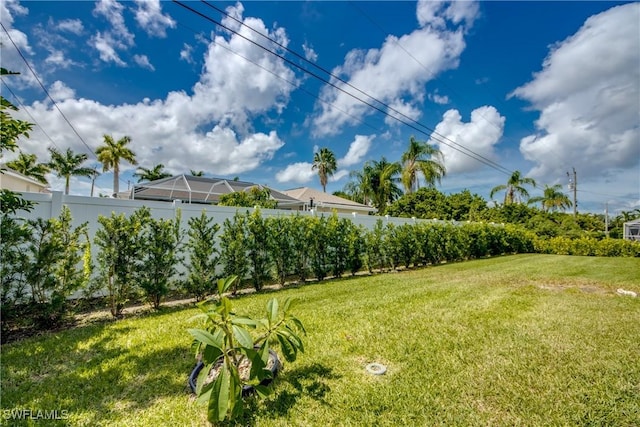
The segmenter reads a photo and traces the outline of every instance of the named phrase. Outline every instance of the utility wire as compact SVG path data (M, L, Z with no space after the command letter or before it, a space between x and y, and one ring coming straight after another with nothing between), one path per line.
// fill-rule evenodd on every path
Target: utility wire
M206 5L231 19L272 43L287 51L306 63L323 72L345 85L355 90L361 94L383 106L388 110L392 111L413 123L429 131L431 135L421 132L427 136L433 137L433 133L442 139L434 138L440 142L499 171L509 175L513 172L499 164L448 138L425 125L399 111L384 102L377 99L319 65L312 61L310 61L304 56L260 32L217 7L204 0L200 0ZM368 103L341 88L329 81L319 79L331 86L386 115L406 125L407 123ZM261 45L258 44L216 21L216 24L230 31L257 45L271 53L283 59L283 57ZM314 74L294 63L287 60L287 62L295 66L304 72L309 74L317 78ZM468 154L454 147L443 140L444 138L453 144L468 152Z
M4 31L16 50L23 61L29 69L40 86L60 114L69 126L84 145L95 159L100 163L95 153L82 137L66 116L61 110L56 102L52 97L39 78L21 51L12 38L10 34L3 24L0 21L0 25ZM120 179L119 179L121 183L127 183Z
M56 102L52 97L39 78L16 44L3 24L0 21L0 24L18 53L31 72L38 83L47 96L51 101L63 118L67 123L76 135L92 155L97 159L97 157L94 152L91 148L82 137L66 116L61 110Z
M484 158L471 150L452 141L431 129L389 106L387 106L389 110L395 112L398 116L391 115L379 107L345 90L334 83L303 67L290 60L241 34L237 31L177 0L173 0L173 2L212 23L236 35L279 58L309 75L329 85L375 110L386 116L394 119L408 127L426 136L431 137L455 150L505 174L510 175L512 172L506 168L496 164L494 162ZM431 131L433 134L431 135L424 131L421 127ZM408 121L402 120L397 116L405 117ZM375 100L382 105L386 105L383 102ZM433 138L434 133L440 138ZM376 99L368 95L367 95L370 99ZM445 141L445 139L451 141L451 143ZM460 145L461 149L454 145ZM275 40L273 43L279 44ZM463 149L469 152L462 151Z

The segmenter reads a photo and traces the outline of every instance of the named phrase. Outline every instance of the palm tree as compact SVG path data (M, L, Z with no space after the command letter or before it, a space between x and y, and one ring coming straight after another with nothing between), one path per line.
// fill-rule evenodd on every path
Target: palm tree
M120 161L125 160L133 165L137 165L135 158L135 153L125 146L131 142L131 137L125 136L117 141L116 141L109 135L104 134L104 145L97 148L96 153L98 159L103 165L103 172L113 169L114 182L113 186L114 196L119 192L119 181Z
M322 187L324 192L326 192L326 186L328 179L328 177L333 175L337 169L337 162L334 153L327 148L322 148L317 152L315 153L312 168L312 170L318 170L318 173Z
M504 205L505 205L519 202L521 197L529 198L529 194L523 185L532 185L535 189L536 183L534 179L522 176L520 171L514 171L510 177L506 185L505 184L499 185L493 188L490 193L490 198L493 198L494 194L501 191L505 191Z
M373 198L373 205L377 208L379 212L382 212L388 203L392 202L401 196L402 192L398 185L400 181L399 176L402 170L400 163L394 162L388 162L384 156L380 161L373 161L367 166L365 163L365 168L370 168L368 172L371 174L371 186Z
M21 152L17 159L6 163L8 167L24 175L32 178L44 184L48 184L45 174L51 171L46 163L38 163L36 154L26 154Z
M528 203L534 203L541 202L543 211L562 209L563 210L572 206L572 203L567 195L562 192L562 186L559 184L551 186L546 185L542 196L536 197L529 199Z
M84 153L76 154L69 148L64 152L61 152L51 146L48 150L50 152L51 160L48 165L51 169L56 172L58 177L65 178L65 194L69 195L70 185L70 176L78 176L91 177L94 173L94 169L87 167L83 167L80 165L88 159L88 155Z
M373 174L373 169L369 161L363 167L363 171L351 171L349 175L351 179L345 186L344 191L352 200L369 206L373 198L372 178Z
M192 176L200 177L204 176L204 171L200 170L201 171L198 171L191 169L190 172Z
M402 156L402 182L405 188L405 193L411 193L419 188L418 172L422 173L428 187L435 187L436 180L440 184L442 177L446 176L446 169L443 163L443 155L439 149L426 143L418 141L413 137L410 137L409 146L406 152Z
M150 169L148 169L143 167L139 167L133 175L138 177L138 182L147 181L152 181L165 178L172 176L172 174L164 171L164 164L159 164Z

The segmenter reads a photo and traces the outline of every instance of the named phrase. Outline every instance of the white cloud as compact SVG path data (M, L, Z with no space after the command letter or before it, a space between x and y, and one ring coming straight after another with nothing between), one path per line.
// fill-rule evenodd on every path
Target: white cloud
M25 56L32 55L32 50L27 35L21 31L13 28L14 16L22 16L28 14L28 9L20 4L18 0L8 0L0 2L0 20L8 32L0 31L0 44L2 47L1 57L2 61L2 67L10 71L19 72L20 74L11 77L11 82L23 86L38 86L37 80L36 80L14 47L14 43Z
M336 172L328 178L329 182L336 182L340 180L349 175L350 171L345 169L341 169L337 171Z
M108 33L104 35L99 32L88 41L89 45L95 48L99 53L100 59L105 62L114 62L117 66L125 67L126 63L122 60L116 51L116 47L118 44L113 42L114 41Z
M458 66L459 57L465 46L463 38L464 29L461 25L452 30L439 25L426 25L408 34L398 37L390 34L379 49L353 50L346 55L344 63L333 70L333 74L338 75L350 84L373 97L386 103L395 103L401 101L405 109L417 110L417 104L423 102L425 95L425 84L441 72ZM330 135L339 133L343 126L357 124L362 117L373 113L372 109L345 93L327 85L322 90L320 96L323 102L316 103L316 114L313 120L313 135L318 136ZM448 19L455 24L467 24L477 12L477 4L469 2L466 6L451 6L431 10L433 15L444 22ZM333 78L333 83L345 91L362 98L362 94ZM422 7L430 8L430 3L419 3L418 14ZM427 23L427 18L423 17L422 23Z
M56 101L61 101L75 97L75 91L67 86L61 81L55 81L50 87L48 91L52 98Z
M462 23L469 29L477 17L479 8L477 2L471 1L447 1L419 0L417 5L416 16L421 27L427 26L431 26L437 29L444 29L446 26L446 19L457 25Z
M304 51L305 57L308 61L315 62L317 61L318 57L318 56L314 49L309 45L307 43L303 43L302 47Z
M490 160L495 160L494 146L498 143L503 134L505 120L493 106L484 106L474 110L471 114L471 122L463 123L460 113L454 109L448 110L443 116L443 120L437 125L429 143L438 146L444 156L444 161L448 174L469 172L481 168L484 164L453 148L453 146L463 151L458 144Z
M185 61L188 63L193 64L194 62L192 55L193 47L187 43L183 43L183 48L180 52L180 59Z
M67 32L77 35L83 34L84 27L81 20L77 19L67 19L58 22L55 26L56 29L60 31Z
M63 51L54 49L49 54L45 60L46 63L54 66L60 68L66 69L75 64L71 59L66 57Z
M122 47L130 46L134 45L134 36L128 29L125 23L123 14L124 6L115 0L99 0L96 4L93 12L95 16L103 16L108 20L112 27L110 32L113 36L113 40L121 44Z
M433 93L435 94L429 94L429 99L433 101L435 103L441 105L445 105L449 103L450 101L449 97L445 95L440 95L437 93Z
M159 0L135 0L135 2L138 7L135 13L135 18L138 23L149 35L162 38L166 37L166 32L167 28L176 28L176 23L169 15L162 14L160 2Z
M298 162L287 166L284 170L280 171L276 174L276 180L280 183L294 183L303 184L311 181L318 174L312 170L312 164L307 162Z
M384 120L387 125L391 126L395 126L415 120L419 119L422 114L421 110L416 106L398 99L389 102L389 108L387 112L387 115Z
M638 112L640 108L640 49L639 25L640 19L640 4L634 3L615 7L587 19L578 32L553 46L542 64L542 70L534 75L534 80L514 90L513 95L528 101L540 112L540 118L536 123L539 133L522 138L520 149L525 158L536 164L529 175L539 178L561 174L571 166L575 166L583 179L601 180L603 176L621 175L620 171L629 168L637 173L640 157L640 130L638 126Z
M255 132L251 129L250 119L259 114L281 111L286 105L293 87L275 76L282 76L289 80L296 80L293 72L279 59L233 35L217 35L216 44L210 43L204 59L204 66L198 81L189 92L179 91L169 92L164 99L146 99L135 104L107 105L88 99L76 99L70 96L73 89L61 83L55 84L59 107L93 151L103 142L103 134L109 134L117 139L128 134L132 139L131 148L136 154L138 162L146 167L162 162L171 173L185 173L190 169L201 170L213 175L237 174L257 169L283 147L284 143L275 131ZM43 100L26 107L35 119L31 119L21 110L18 117L39 123L23 146L25 150L47 159L46 147L52 144L40 130L45 130L60 147L69 147L78 152L89 152L48 100ZM287 40L283 29L268 30L262 21L247 17L253 27L271 35L278 33L281 40ZM260 64L261 68L221 48L222 44ZM116 53L105 48L105 53L112 55L112 61L124 65ZM104 186L110 186L110 174L104 174L100 179ZM123 163L122 172L132 171L136 167ZM95 156L89 156L95 163Z
M155 67L151 64L147 56L145 55L137 55L137 54L133 56L134 63L135 61L141 68L145 68L151 70L151 71L155 71Z
M339 167L346 167L354 165L359 163L369 151L372 142L376 135L371 135L367 136L363 135L356 135L354 141L350 145L349 149L346 155L342 158L337 161Z

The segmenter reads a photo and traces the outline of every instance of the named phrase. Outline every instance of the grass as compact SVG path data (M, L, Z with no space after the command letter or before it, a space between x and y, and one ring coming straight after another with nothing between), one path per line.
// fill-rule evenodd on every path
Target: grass
M527 255L495 258L381 275L336 280L278 291L277 298L296 297L299 301L295 311L308 330L305 353L294 364L288 364L274 384L274 393L264 401L249 401L252 411L242 424L266 426L358 426L435 425L478 426L597 425L640 426L640 299L616 295L617 287L640 292L638 259ZM194 362L186 329L195 325L189 319L197 309L172 309L114 322L105 322L3 345L1 364L3 417L10 410L67 410L68 419L57 421L58 425L143 426L206 425L205 408L190 400L185 381ZM258 315L271 294L245 296L236 301L238 312ZM387 374L378 377L366 374L365 365L376 361L388 366ZM3 420L3 425L56 425L52 422Z

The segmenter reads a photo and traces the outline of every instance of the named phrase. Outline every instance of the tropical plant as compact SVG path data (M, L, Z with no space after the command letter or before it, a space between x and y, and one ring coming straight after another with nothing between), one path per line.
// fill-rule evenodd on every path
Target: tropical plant
M114 197L119 191L119 180L120 164L123 159L133 165L137 165L135 158L135 153L126 146L131 142L130 136L125 136L116 141L109 135L103 135L104 140L104 144L96 149L96 153L98 160L103 164L103 173L113 169L113 191Z
M190 168L190 172L191 176L201 177L204 176L204 171L200 170L198 171L191 169Z
M189 239L186 245L189 261L187 268L189 272L187 279L184 283L185 289L199 301L206 295L214 291L216 275L216 269L220 258L218 247L214 242L216 241L216 235L220 228L219 224L213 222L213 218L207 216L206 211L204 209L199 217L192 217L188 222L188 235Z
M514 171L507 181L507 184L502 184L493 188L490 193L490 199L498 192L505 191L504 205L519 203L522 198L529 199L529 194L524 185L530 185L536 188L536 183L533 178L523 177L520 171Z
M367 165L366 163L364 168L372 168L366 173L371 173L371 186L373 198L373 204L377 209L382 214L387 205L397 199L402 193L401 189L397 186L400 180L398 176L401 172L401 165L396 162L388 162L384 156L380 161L372 161Z
M372 201L374 197L374 193L372 185L374 171L370 162L367 162L363 167L362 171L351 171L349 175L351 180L344 186L344 192L349 196L348 198L362 204L369 205Z
M44 163L38 163L36 154L28 154L21 152L15 160L6 163L6 165L10 168L24 175L32 178L44 184L48 184L45 174L49 172L50 170L48 165Z
M148 218L142 233L142 263L145 267L140 270L139 284L153 308L158 309L162 300L168 293L173 278L177 272L177 266L181 259L179 251L182 233L180 228L181 216L179 209L174 219L160 219Z
M197 379L196 392L199 402L207 404L207 417L210 422L215 423L228 419L233 420L242 416L244 410L243 393L243 386L251 386L261 398L270 392L264 382L273 376L269 366L271 355L270 343L277 341L285 359L290 362L295 361L299 352L304 352L304 346L300 335L306 333L302 322L291 314L291 300L287 299L281 309L277 299L270 299L266 306L266 318L256 319L235 314L230 299L225 296L237 280L236 275L217 281L218 298L210 307L200 302L199 307L203 313L198 317L205 319L206 324L205 329L189 329L188 331L195 341L196 357L201 358L204 365ZM248 374L241 375L239 367L249 363Z
M562 187L559 183L553 186L545 185L543 196L533 197L528 200L528 204L540 202L543 211L563 210L571 207L572 203L567 195L562 192Z
M336 172L337 168L337 162L335 156L333 152L327 148L322 148L314 154L314 158L312 166L312 170L317 170L320 181L324 192L326 192L326 186L328 181L328 177L332 176Z
M164 171L164 164L159 164L151 168L138 167L137 171L132 175L138 177L138 182L147 181L153 181L165 178L172 177L171 173Z
M218 204L220 206L252 207L259 207L267 209L277 209L277 201L271 197L269 188L255 186L246 191L238 191L221 195Z
M29 133L32 129L34 124L21 120L16 119L11 116L7 110L18 111L18 108L0 94L0 158L6 150L12 152L18 149L17 140L21 137L29 138ZM9 71L4 68L0 68L0 76L15 75L20 73Z
M415 191L419 188L419 184L418 173L422 174L428 187L434 187L436 182L440 183L442 178L446 175L446 169L443 162L443 156L440 150L436 147L417 140L411 135L409 142L409 147L402 155L402 182L405 189L405 193L411 193Z
M69 194L70 186L70 177L75 176L92 177L94 174L94 169L92 168L80 166L89 158L86 153L75 154L69 147L65 152L61 152L53 147L48 148L50 153L51 159L48 165L52 170L56 172L58 177L65 179L65 194Z

